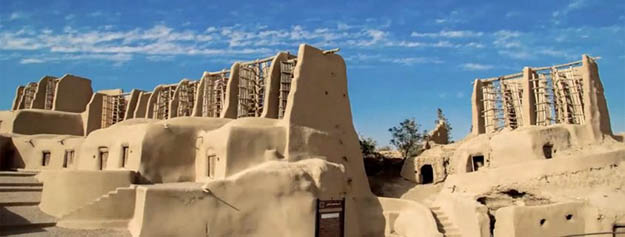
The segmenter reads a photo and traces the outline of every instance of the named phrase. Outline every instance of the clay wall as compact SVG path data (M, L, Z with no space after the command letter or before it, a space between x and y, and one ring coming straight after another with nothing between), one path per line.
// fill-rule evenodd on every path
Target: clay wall
M581 234L596 232L596 230L592 230L589 226L597 225L597 215L592 215L592 211L582 203L568 202L570 203L562 203L539 206L512 206L501 208L496 211L496 220L494 232L496 236L509 236L513 237L520 236L563 236ZM612 230L603 230L607 232Z
M56 136L52 135L35 135L31 136L16 136L12 137L14 146L14 150L12 159L15 166L10 168L22 168L30 170L48 170L71 169L75 169L77 165L78 159L77 154L83 138L78 136L74 136L60 135Z
M81 114L75 113L62 112L43 110L20 110L13 113L14 117L13 122L12 133L28 135L39 134L56 134L79 135L83 135L83 123ZM44 123L40 121L47 121Z
M56 217L60 217L83 206L101 196L114 190L119 187L127 187L134 183L134 172L125 170L107 171L98 171L98 172L82 170L73 170L53 171L52 170L43 172L37 177L43 181L44 186L39 207L43 212Z
M88 79L66 74L59 81L56 88L54 101L54 105L52 110L57 111L73 112L77 113L85 111L86 106L91 99L93 92L91 86L91 81Z
M124 116L124 120L130 119L134 118L134 113L137 107L139 99L141 95L142 91L135 89L133 89L128 97L128 101L125 112Z
M148 104L148 100L150 99L152 93L150 92L140 92L140 93L134 113L133 118L146 118L146 113Z

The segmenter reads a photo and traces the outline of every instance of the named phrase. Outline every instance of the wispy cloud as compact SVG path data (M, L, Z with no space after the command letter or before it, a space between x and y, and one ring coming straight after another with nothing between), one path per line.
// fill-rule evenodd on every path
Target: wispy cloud
M493 65L474 63L466 63L461 65L461 66L464 70L473 71L478 71L489 70L495 67Z
M438 37L445 38L462 38L475 37L479 37L483 35L485 33L481 32L477 32L468 30L457 30L453 31L441 30L441 31L434 33L426 33L412 32L411 35L413 37L421 37L440 38Z
M11 21L17 20L19 19L23 19L28 17L27 14L26 14L22 12L14 12L10 14L8 18L10 22Z

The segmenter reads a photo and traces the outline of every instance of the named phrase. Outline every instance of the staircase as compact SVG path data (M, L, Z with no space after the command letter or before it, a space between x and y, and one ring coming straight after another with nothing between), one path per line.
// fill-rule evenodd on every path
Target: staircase
M101 196L96 199L68 212L61 215L59 219L59 226L72 228L77 224L81 226L90 226L94 228L125 228L132 217L134 213L135 187L120 187Z
M450 219L448 215L441 209L441 207L434 204L435 198L434 194L423 201L423 204L430 208L432 212L437 223L437 227L439 232L443 233L445 237L461 237L460 231L454 224Z
M26 233L39 232L44 231L43 228L56 226L56 218L41 212L38 206L41 198L42 184L34 177L37 173L21 171L19 172L10 171L0 171L0 235Z

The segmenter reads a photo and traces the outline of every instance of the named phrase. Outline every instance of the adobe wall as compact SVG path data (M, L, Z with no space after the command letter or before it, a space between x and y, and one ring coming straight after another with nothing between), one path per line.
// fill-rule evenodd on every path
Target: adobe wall
M79 148L84 138L79 136L59 135L34 135L30 136L12 136L14 147L13 159L15 160L12 164L23 164L23 166L15 167L11 168L22 168L30 170L50 170L71 169L75 169L78 162L78 158L77 156ZM73 161L67 161L67 167L63 167L65 156L67 151L74 151ZM49 163L45 166L43 166L43 156L44 152L49 152L50 156Z
M57 78L49 76L45 76L39 81L38 85L37 90L34 97L31 108L36 109L45 109L45 104L47 88L48 83L49 83Z
M23 92L25 87L23 86L18 86L16 90L15 97L12 104L12 109L10 110L17 110L19 109L19 105L22 97L23 96Z
M345 179L344 169L341 165L329 163L318 159L309 159L297 162L283 162L275 161L265 163L228 178L207 183L204 187L196 184L183 186L171 186L161 185L141 187L137 188L137 203L144 203L135 209L134 220L130 223L129 228L133 236L175 235L182 236L314 236L315 210L315 198L327 199L338 196L347 191L345 183L335 181ZM383 222L379 225L382 231L384 227ZM253 199L249 194L253 194Z
M152 93L150 92L140 92L136 107L133 113L134 113L133 118L146 118L146 113L149 99L150 99Z
M56 111L75 112L83 112L91 99L93 92L91 86L91 82L89 79L78 77L73 75L65 74L59 81L56 88L54 101L54 105L52 110Z
M212 168L214 172L213 178L224 178L235 174L244 170L255 166L264 162L284 159L285 141L286 141L285 128L280 126L276 126L277 120L258 118L243 118L230 121L218 129L202 132L198 137L198 143L199 149L196 158L196 181L206 180L208 173L209 155L215 155L216 162Z
M271 63L271 67L269 70L269 77L265 79L265 93L263 105L263 111L260 117L267 118L278 118L280 100L279 99L280 94L281 74L281 62L289 60L288 53L284 52L279 52L274 58Z
M0 133L10 133L12 132L14 116L14 111L0 111Z
M220 115L221 118L227 118L236 119L238 114L238 105L239 83L239 73L240 63L236 62L231 66L229 79L228 79L226 92L225 97L224 106Z
M66 170L61 171L49 170L40 173L37 178L43 181L44 185L39 206L42 211L48 214L56 217L60 217L74 210L119 187L127 187L134 183L135 176L134 172L125 170L107 171Z
M477 79L473 82L473 91L471 99L472 117L472 124L471 131L473 135L478 135L486 132L484 120L482 118L482 114L484 110L483 101L482 103L483 97L483 91L482 93L483 84L481 80Z
M597 220L599 216L597 212L583 203L575 202L562 203L537 206L515 206L503 207L496 211L496 220L494 232L496 236L509 236L513 237L520 236L562 236L598 232L596 228L599 225ZM602 230L611 232L611 228Z
M608 136L612 135L612 131L610 122L610 118L607 106L607 102L604 95L604 89L599 77L597 63L587 55L582 55L582 64L581 71L583 79L582 86L584 94L583 93L584 111L585 123L592 132L594 140L599 141L603 140L606 135Z
M134 118L134 113L137 107L138 102L141 95L142 91L135 89L133 89L130 93L126 107L125 113L124 116L124 120L130 119Z
M195 100L195 102L193 107L191 116L196 117L201 117L202 115L202 110L204 106L205 101L204 100L204 88L207 80L210 80L210 73L205 71L202 76L197 85L198 85L196 90L194 102Z
M359 200L374 197L370 190L366 176L361 152L358 137L353 126L348 94L345 62L340 55L332 54L325 54L320 50L302 43L298 51L297 64L294 71L294 78L292 82L285 114L281 122L285 123L287 128L287 140L285 156L291 161L296 161L309 158L313 156L325 157L327 161L345 166L348 191L346 195L347 203L346 232L347 236L358 236L366 221L357 208Z
M165 85L158 85L158 86L154 88L153 92L151 93L147 103L146 105L146 109L145 118L151 119L152 117L153 119L154 108L154 104L157 103L157 99L159 94L163 89L163 86Z
M85 112L82 113L82 118L84 122L83 126L84 132L84 136L86 136L93 131L101 128L102 124L102 114L103 100L104 94L99 93L95 93L86 107Z
M106 149L108 153L105 170L117 170L124 169L138 171L140 166L143 143L144 138L149 122L144 119L132 119L134 120L123 121L104 129L94 131L86 137L78 153L80 160L78 167L79 170L100 170L100 153L101 149ZM124 146L128 146L128 154L126 167L122 167L122 151Z
M37 134L58 134L75 135L79 136L83 134L83 123L81 114L77 113L73 113L33 109L25 110L14 111L14 115L12 133L28 135Z

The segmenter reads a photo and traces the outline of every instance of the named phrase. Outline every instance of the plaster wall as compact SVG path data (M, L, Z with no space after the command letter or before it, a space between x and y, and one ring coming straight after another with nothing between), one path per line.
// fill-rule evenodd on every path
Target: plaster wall
M84 142L80 148L79 153L80 160L78 163L78 169L83 170L90 170L94 171L100 169L100 151L105 148L108 153L106 161L105 170L128 170L139 171L143 144L149 121L144 119L132 119L115 124L105 129L97 130L92 132L85 138ZM122 167L123 146L128 146L128 155L125 167Z
M99 171L73 170L55 171L51 170L40 173L37 178L43 181L44 186L39 207L43 212L56 217L60 217L83 206L101 196L120 187L129 187L134 181L134 171Z
M494 232L495 236L509 236L513 237L528 236L562 236L589 233L595 230L586 227L596 225L597 215L596 211L594 212L583 203L575 202L562 203L538 206L511 206L498 209L495 215L496 220Z
M83 138L78 136L58 135L33 135L31 136L12 136L15 151L13 154L14 164L23 164L23 166L11 168L21 168L29 170L45 170L74 169L78 160L76 155L81 144L82 144ZM68 160L67 167L63 167L65 156L67 151L74 151L74 157L72 162ZM43 163L43 156L44 152L48 152L50 155L50 159L48 164L44 166Z
M82 118L84 122L83 127L84 125L84 136L86 136L93 131L101 128L102 124L102 112L104 94L99 93L95 93L86 107L85 112L82 113Z
M14 111L13 115L14 115L11 132L17 134L31 135L34 134L58 134L77 135L79 136L83 134L83 123L81 114L77 113L62 112L36 109L24 110Z
M346 191L345 182L336 182L336 180L344 180L344 167L318 159L310 159L294 163L273 161L265 163L222 180L216 180L208 183L203 187L193 184L162 185L138 187L136 203L143 203L135 208L134 220L128 225L133 236L175 235L182 236L314 236L314 231L316 198L326 199L340 195Z
M226 92L225 97L224 106L220 115L221 118L227 118L236 119L238 111L239 77L239 73L240 63L236 62L231 66L229 79L228 79Z
M435 205L440 206L443 211L449 216L451 222L456 224L463 236L474 237L483 237L490 236L488 210L486 206L480 204L469 196L458 195L458 194L451 195L447 193L441 193L436 198Z
M421 236L442 237L443 235L439 233L436 227L437 225L429 208L413 201L401 199L378 197L378 199L384 211L385 215L386 228L385 229L385 236L391 235L408 236ZM395 219L387 218L394 215L396 215Z
M146 118L146 114L148 103L149 98L150 100L151 93L149 92L140 92L136 107L133 113L134 113L133 118Z
M91 81L88 79L66 74L59 81L56 87L54 103L52 110L57 111L74 112L76 113L83 112L91 99L93 92L91 86Z
M18 86L16 90L15 97L12 104L12 110L18 110L19 108L19 104L23 95L23 92L25 87L23 86Z
M134 113L137 107L139 98L142 92L142 91L134 89L130 92L130 93L129 97L124 116L124 120L130 119L134 118Z
M279 52L274 58L271 63L271 67L269 70L269 74L270 76L266 79L265 84L266 85L265 92L263 107L263 111L260 117L267 118L278 118L279 108L279 104L281 72L281 62L288 60L288 53L284 52Z
M45 109L45 102L48 82L49 84L53 80L57 78L49 76L44 76L39 82L37 88L37 90L34 96L31 107L33 109Z

